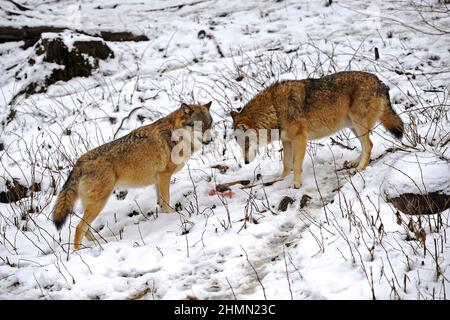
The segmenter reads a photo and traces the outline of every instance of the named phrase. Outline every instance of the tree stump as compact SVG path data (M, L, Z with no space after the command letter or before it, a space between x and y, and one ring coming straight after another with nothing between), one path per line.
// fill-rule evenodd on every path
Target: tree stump
M94 38L87 40L75 40L81 35L70 33L64 33L53 36L53 34L44 34L44 37L36 44L36 55L44 55L43 61L57 64L63 66L63 68L57 68L53 69L52 73L40 82L34 82L30 84L17 95L24 93L28 94L45 92L49 86L59 81L67 81L76 77L87 77L91 76L94 69L98 68L99 60L103 60L114 57L114 53L101 38ZM65 40L69 36L75 37L74 41L68 45ZM32 60L28 63L34 63ZM86 39L82 37L79 39Z

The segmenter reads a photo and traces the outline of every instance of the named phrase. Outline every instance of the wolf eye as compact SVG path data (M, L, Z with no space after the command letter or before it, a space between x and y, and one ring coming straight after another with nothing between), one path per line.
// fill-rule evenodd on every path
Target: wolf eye
M247 129L247 127L246 126L242 124L238 124L236 128L239 130L241 130L245 132Z

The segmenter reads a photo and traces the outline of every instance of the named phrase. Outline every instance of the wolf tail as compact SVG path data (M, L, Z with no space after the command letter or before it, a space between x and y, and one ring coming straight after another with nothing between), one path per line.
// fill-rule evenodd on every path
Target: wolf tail
M383 100L384 105L383 112L380 119L384 127L392 134L398 139L401 140L403 136L404 130L404 125L401 119L397 113L393 109L390 100L389 89L386 85L382 84L383 88L381 93L381 97Z
M68 215L72 213L75 202L78 197L78 186L81 176L81 170L77 164L70 173L66 181L63 186L53 210L52 217L54 224L59 231L67 219Z

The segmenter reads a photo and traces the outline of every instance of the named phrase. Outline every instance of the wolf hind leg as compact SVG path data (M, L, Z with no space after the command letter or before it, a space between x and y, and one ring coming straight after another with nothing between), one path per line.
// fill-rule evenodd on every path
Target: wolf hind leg
M80 248L83 238L88 231L90 232L89 238L93 236L91 231L88 229L97 216L103 208L109 196L100 199L98 199L94 202L89 201L85 206L84 213L82 219L78 225L77 224L74 240L74 249L77 250ZM112 193L112 188L111 191Z
M74 249L77 250L80 248L82 241L88 230L91 224L102 210L112 192L115 185L115 175L112 168L97 166L96 174L89 175L81 180L79 191L84 209L83 217L77 226L74 238ZM88 236L89 237L93 236L91 230Z
M358 166L361 160L362 153L354 160L346 160L344 163L344 168L348 169L355 168ZM360 138L360 137L357 132L354 128L350 128L350 129L356 138L360 141L361 145L362 145Z
M358 159L353 161L347 162L351 167L356 167L356 171L360 172L366 168L370 161L370 157L373 144L370 139L370 128L359 125L356 125L352 130L355 135L359 140L362 148L362 151Z

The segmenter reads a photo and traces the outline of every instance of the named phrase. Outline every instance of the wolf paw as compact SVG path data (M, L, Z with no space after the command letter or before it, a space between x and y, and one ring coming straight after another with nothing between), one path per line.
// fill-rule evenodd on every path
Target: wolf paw
M355 168L359 165L359 161L357 160L353 160L349 161L347 160L345 161L344 162L344 168L346 169L350 169Z
M174 208L170 207L166 206L168 207L162 207L160 210L160 212L168 214L174 213L175 212Z
M294 181L293 187L295 188L293 189L300 189L302 185L302 182L300 181Z
M361 167L358 161L351 161L347 162L348 161L344 162L344 167L345 169L349 169L349 173L352 175L353 175L364 170L365 169Z

